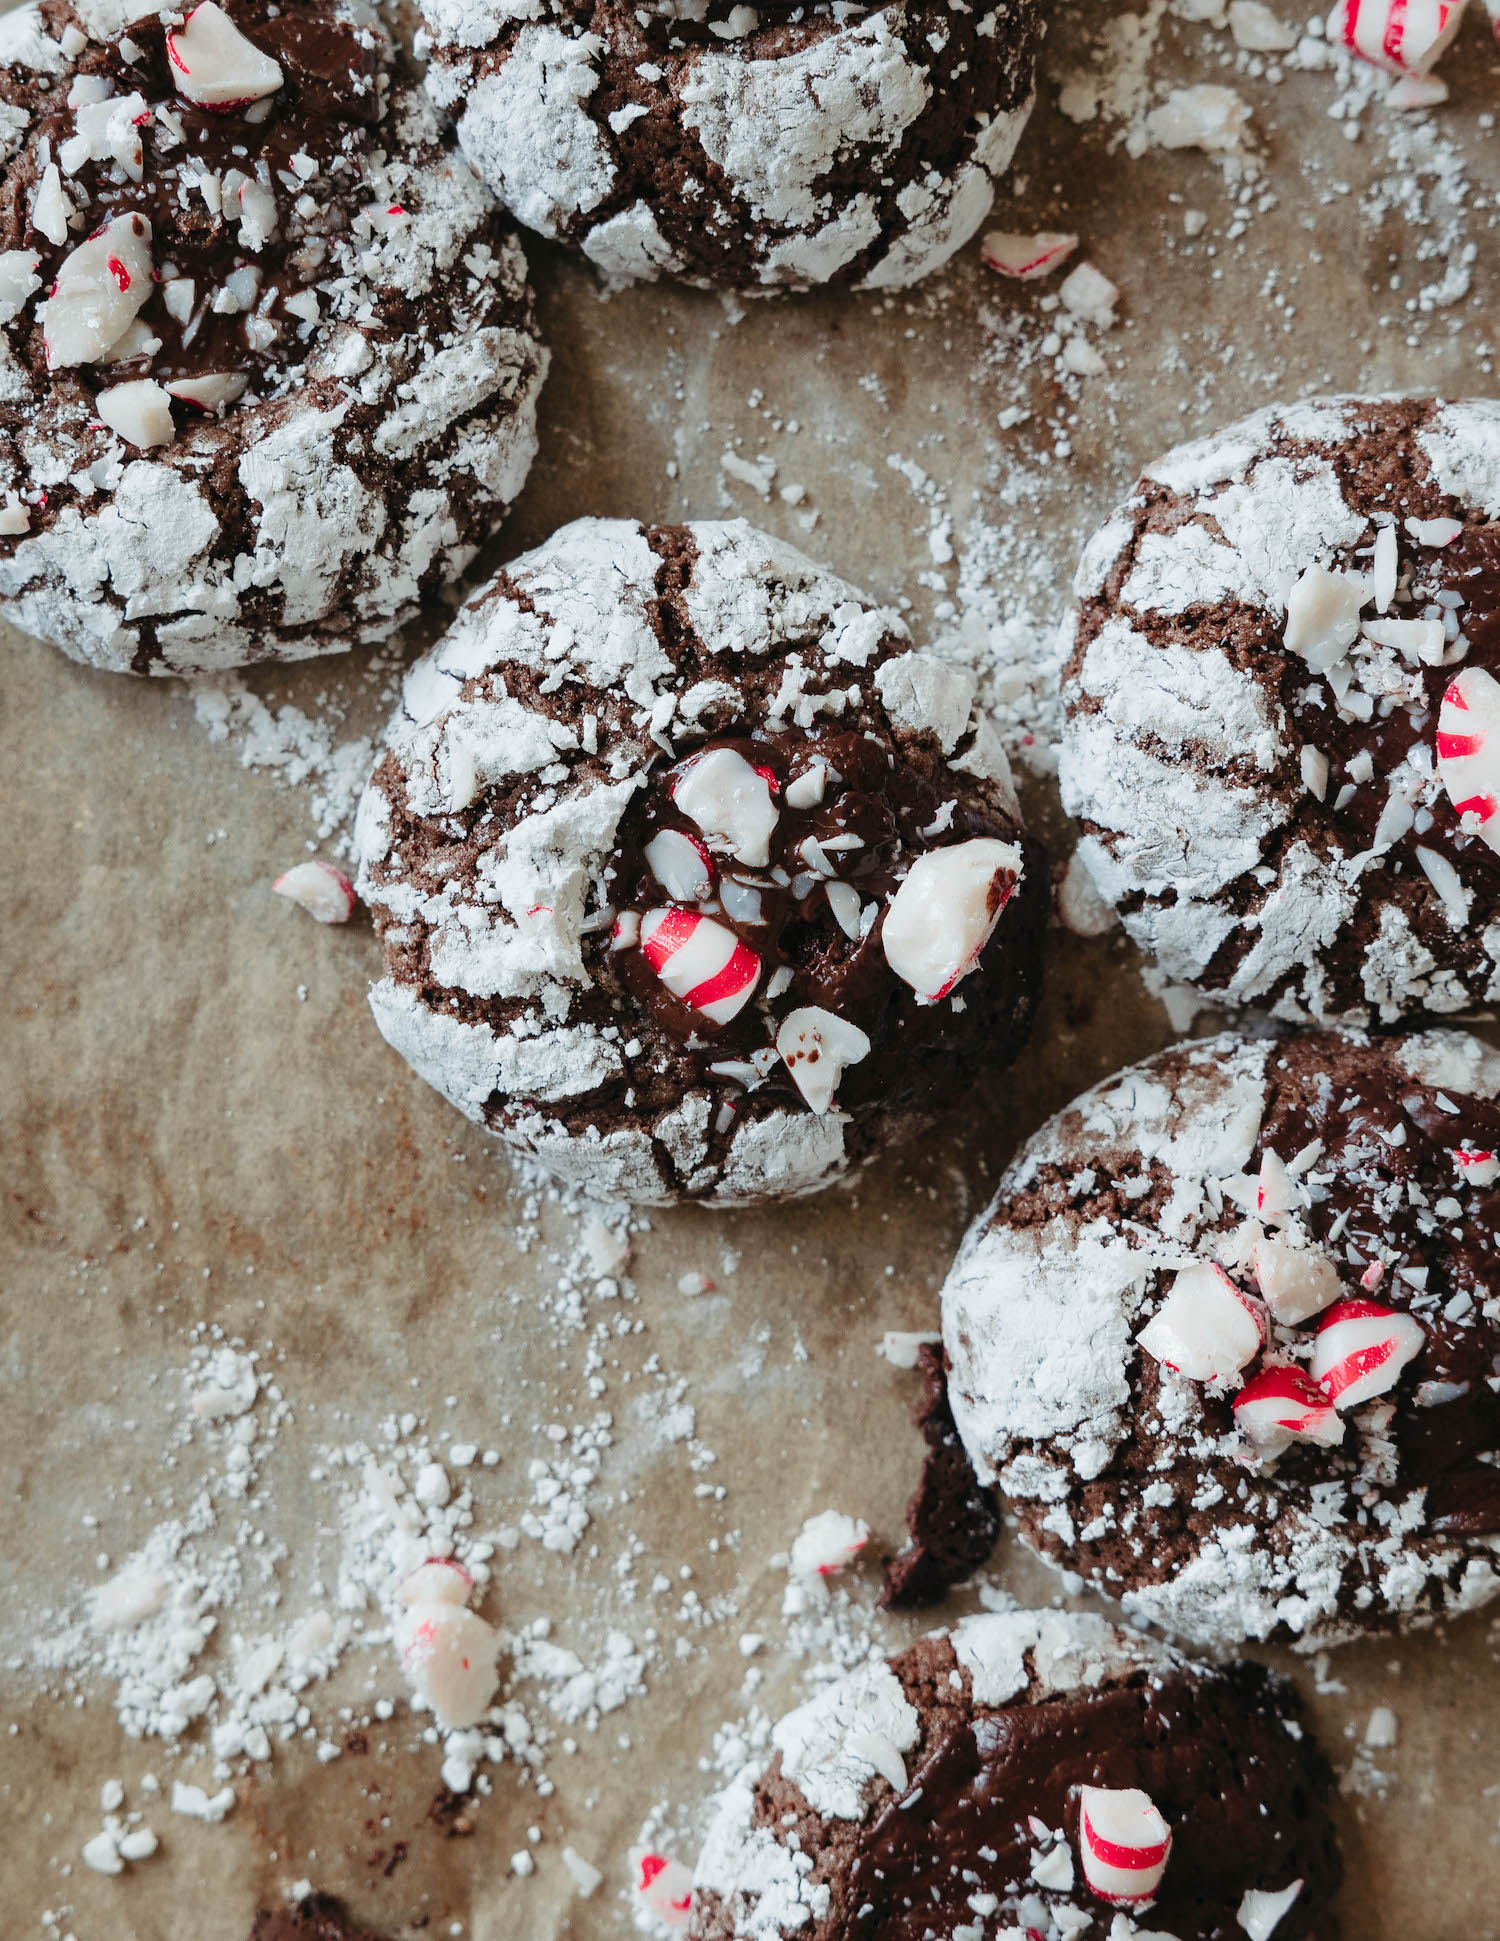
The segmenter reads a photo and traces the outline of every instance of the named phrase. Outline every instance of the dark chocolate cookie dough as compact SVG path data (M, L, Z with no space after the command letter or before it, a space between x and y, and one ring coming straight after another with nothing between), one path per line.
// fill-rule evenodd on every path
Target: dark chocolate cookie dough
M1085 1093L1029 1142L967 1238L942 1293L952 1409L980 1475L1006 1490L1025 1536L1042 1554L1120 1599L1129 1614L1210 1646L1272 1637L1317 1645L1476 1607L1500 1590L1500 1282L1495 1263L1500 1211L1500 1055L1461 1032L1370 1039L1333 1033L1258 1042L1228 1035L1167 1050Z
M1262 1004L1285 1018L1364 1024L1419 1012L1454 1013L1500 993L1500 403L1332 399L1266 411L1150 466L1130 498L1090 543L1079 572L1075 644L1065 673L1064 802L1086 825L1080 853L1097 885L1166 974L1225 1002Z
M869 12L832 5L750 7L725 0L675 0L636 8L613 0L425 0L422 10L433 58L427 81L436 101L458 114L458 137L470 159L521 222L574 243L612 279L670 276L747 290L838 282L869 288L904 288L937 267L977 231L1030 113L1041 0L1002 0L969 8L937 0L898 0Z
M986 1941L1011 1934L1175 1937L1173 1941L1306 1941L1336 1936L1331 1900L1342 1873L1329 1807L1333 1775L1308 1733L1293 1688L1258 1664L1198 1667L1162 1646L1083 1614L983 1614L925 1638L893 1659L868 1663L777 1723L771 1767L745 1770L726 1790L697 1868L691 1941L790 1941ZM1109 1898L1106 1876L1085 1848L1084 1812L1104 1820L1121 1795L1143 1794L1169 1845L1150 1899Z
M537 340L523 258L503 215L447 137L426 97L396 77L394 50L374 11L357 0L234 0L173 13L118 0L44 0L0 18L0 613L79 659L116 671L175 673L320 654L386 635L464 567L516 497L535 451L535 406L547 359Z
M379 1028L419 1073L474 1119L597 1195L652 1203L682 1198L742 1201L811 1190L937 1117L1015 1055L1031 1019L1047 904L1045 860L1022 831L1004 752L973 704L973 675L912 648L904 621L791 549L739 522L668 528L586 519L563 529L476 594L436 649L413 669L357 820L360 885L380 928L389 972L371 994Z

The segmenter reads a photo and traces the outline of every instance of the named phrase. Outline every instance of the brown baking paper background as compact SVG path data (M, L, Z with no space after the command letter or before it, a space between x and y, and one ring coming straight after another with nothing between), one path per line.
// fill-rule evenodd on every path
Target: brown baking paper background
M0 1030L5 1336L0 1472L0 1851L8 1933L110 1941L240 1941L256 1909L307 1877L384 1932L528 1941L629 1933L629 1849L649 1809L666 1806L668 1847L691 1860L717 1725L799 1699L817 1660L789 1647L777 1554L819 1509L858 1513L894 1549L920 1451L907 1417L917 1380L875 1356L882 1330L936 1325L935 1294L959 1236L1017 1143L1078 1089L1175 1035L1124 943L1057 932L1033 1046L954 1130L809 1203L735 1214L657 1213L634 1239L630 1292L611 1303L584 1289L577 1327L562 1319L555 1255L575 1249L578 1216L543 1204L537 1239L508 1161L386 1050L364 1005L379 959L366 921L325 930L268 890L313 836L308 787L242 764L240 739L211 740L183 683L138 683L82 669L11 633L1 642L0 779L7 867ZM1332 73L1247 74L1226 33L1168 17L1154 0L1138 16L1082 3L1058 14L1008 227L1073 229L1123 293L1118 328L1095 338L1110 367L1069 398L1054 383L1035 289L1017 299L966 249L950 270L908 296L736 303L665 287L610 297L561 250L530 248L553 363L536 472L491 561L584 512L672 520L742 511L886 598L909 594L920 631L956 577L929 534L946 517L961 562L976 518L995 535L990 600L1052 622L1079 543L1155 451L1267 401L1318 387L1482 391L1495 299L1496 57L1479 8L1445 67L1455 98L1421 128L1370 105L1348 141ZM143 1772L214 1786L200 1731L176 1753L122 1736L107 1685L37 1671L33 1645L190 1492L199 1456L175 1434L194 1329L244 1340L275 1374L288 1410L244 1518L284 1547L278 1607L226 1613L222 1631L293 1622L338 1551L328 1490L309 1479L321 1445L377 1438L392 1412L502 1453L474 1484L484 1525L516 1522L547 1424L614 1418L588 1530L572 1558L527 1541L498 1560L484 1609L502 1627L550 1616L555 1638L590 1660L616 1626L648 1653L647 1692L548 1756L546 1799L506 1760L460 1830L429 1816L441 1759L406 1706L331 1765L297 1741L236 1784L240 1801L221 1826L196 1826L140 1793ZM1500 1935L1500 1689L1494 1625L1486 1617L1337 1652L1324 1679L1285 1653L1342 1776L1346 1935L1375 1941ZM1093 61L1118 92L1142 43L1143 100L1182 80L1231 84L1255 110L1251 221L1233 236L1238 191L1204 153L1127 155L1117 114L1079 125L1053 112L1060 80ZM339 741L379 729L401 654L359 655L247 677L261 700L335 722ZM110 1880L79 1863L112 1775L163 1838L159 1855ZM343 1737L401 1682L388 1648L350 1654L315 1713ZM841 1630L894 1647L925 1625L874 1616L875 1566L851 1576ZM1026 1599L1055 1597L1059 1581L1003 1539L988 1579ZM1029 810L1060 862L1072 846L1051 782L1022 774ZM769 499L721 471L725 449L778 461ZM1407 314L1407 298L1467 268L1473 284L1456 304ZM693 1438L670 1443L651 1427L674 1396L695 1410ZM1397 1746L1355 1754L1374 1706L1397 1713ZM581 1899L559 1855L569 1843L605 1876ZM1209 217L1191 256L1171 249L1190 207ZM1407 198L1391 145L1428 170ZM534 1876L508 1871L535 1825ZM1005 431L996 416L1019 401L1032 417ZM591 1348L607 1392L583 1392ZM690 1298L677 1285L692 1271L716 1285Z

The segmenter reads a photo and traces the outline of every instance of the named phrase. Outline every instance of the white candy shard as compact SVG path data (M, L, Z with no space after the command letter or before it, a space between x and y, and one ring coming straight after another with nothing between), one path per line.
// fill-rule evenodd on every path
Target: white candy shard
M889 902L882 927L882 945L889 967L922 997L933 1003L947 995L975 966L1023 872L1023 859L1019 847L993 839L980 838L919 855Z
M651 966L666 988L714 1024L727 1024L748 1003L756 988L762 968L759 956L724 926L693 912L674 908L648 912L639 919L640 948Z
M1343 1438L1345 1425L1323 1390L1298 1366L1265 1367L1250 1378L1234 1400L1233 1411L1236 1426L1262 1458L1273 1459L1283 1453L1297 1439L1335 1447Z
M1301 657L1313 672L1324 673L1341 661L1360 633L1360 611L1370 595L1364 578L1313 565L1304 571L1289 595L1284 641L1287 650Z
M785 790L785 800L788 806L797 810L806 810L820 805L825 797L829 776L828 764L819 757L812 761L807 769L788 783Z
M484 1715L498 1685L499 1635L488 1623L459 1603L429 1599L406 1606L393 1629L397 1648L415 1694L428 1705L443 1728L456 1731L476 1724Z
M1151 111L1146 120L1146 137L1157 146L1173 150L1195 148L1207 153L1235 151L1241 149L1252 118L1250 106L1232 89L1218 84L1202 83L1172 90L1163 103Z
M816 1115L828 1113L844 1069L868 1056L872 1043L861 1029L820 1006L797 1008L786 1015L777 1032L776 1048L806 1103Z
M1347 1410L1388 1391L1425 1343L1425 1330L1410 1314L1394 1311L1368 1300L1354 1299L1341 1302L1325 1312L1314 1340L1309 1372L1337 1409Z
M142 379L127 382L100 391L95 398L95 410L103 423L136 448L144 450L170 443L176 434L168 394L155 380Z
M1114 1789L1086 1786L1080 1788L1079 1849L1084 1877L1095 1895L1109 1903L1133 1905L1149 1900L1160 1886L1171 1850L1172 1833L1148 1794L1138 1789Z
M1448 858L1425 846L1419 844L1416 848L1417 861L1443 904L1446 919L1454 930L1461 930L1467 925L1471 899L1456 868Z
M1268 1332L1261 1305L1238 1288L1221 1266L1202 1261L1179 1271L1165 1300L1136 1338L1140 1345L1159 1362L1191 1380L1207 1382L1226 1381L1250 1363L1263 1348Z
M769 841L779 819L768 778L734 749L718 747L692 760L673 784L672 797L678 808L701 828L711 848L726 850L743 863L762 868L769 863Z
M221 109L233 108L272 94L280 88L284 79L280 65L241 33L227 13L212 0L205 0L187 15L185 25L166 34L166 44L177 92L196 105Z
M661 830L644 849L645 859L655 878L669 897L680 903L696 903L709 897L713 891L715 871L710 855L702 843L680 831Z
M1271 1941L1276 1928L1296 1901L1302 1890L1303 1881L1299 1878L1280 1891L1246 1890L1237 1913L1237 1923L1245 1932L1249 1941Z
M1260 1219L1279 1224L1302 1205L1302 1195L1289 1169L1273 1149L1267 1148L1263 1153L1257 1188L1256 1214Z
M1339 1297L1341 1283L1335 1263L1318 1247L1297 1247L1284 1237L1273 1235L1257 1238L1252 1249L1252 1264L1259 1291L1277 1320L1293 1326L1324 1310Z
M1500 1177L1500 1156L1489 1150L1462 1149L1453 1151L1452 1157L1461 1177L1466 1184L1478 1187L1488 1186Z
M245 374L212 373L188 379L171 382L165 388L171 396L188 403L207 414L215 415L237 400L248 387L248 378Z
M641 1856L636 1892L645 1908L659 1920L672 1927L686 1926L691 1910L693 1877L691 1871L680 1861L654 1853Z
M984 235L981 242L982 259L987 266L1008 277L1023 281L1038 279L1058 268L1078 247L1078 236L1059 232L1044 232L1028 235L994 231Z
M33 250L17 249L0 252L0 325L9 322L18 314L32 294L40 287L40 279L35 273L40 260L39 254Z
M1300 770L1305 787L1320 802L1326 799L1330 767L1328 757L1313 745L1304 743L1300 750Z
M866 1521L829 1509L805 1521L791 1547L789 1565L790 1576L804 1580L836 1574L844 1569L861 1551L869 1540L870 1530Z
M1385 105L1399 111L1420 111L1441 105L1449 99L1450 91L1447 84L1436 75L1404 75L1392 81L1385 97Z
M49 370L95 361L111 348L129 327L152 293L151 225L143 215L129 214L117 217L73 251L61 264L51 294L37 310L43 325L45 355Z
M1463 530L1462 522L1454 518L1441 517L1432 519L1407 518L1405 522L1407 531L1419 544L1439 548L1451 544Z
M1393 74L1424 75L1434 66L1460 29L1465 0L1339 0L1328 19L1329 36L1355 54Z
M1500 724L1500 682L1479 666L1464 667L1446 689L1439 712L1436 737L1436 772L1465 830L1477 833L1488 846L1500 852Z
M52 161L44 169L38 183L31 209L31 224L57 248L68 239L69 221L75 212L73 205L62 187L58 165Z
M356 898L354 889L348 878L332 866L317 860L309 860L295 866L276 879L272 886L274 892L296 903L321 923L334 924L348 922L355 906Z

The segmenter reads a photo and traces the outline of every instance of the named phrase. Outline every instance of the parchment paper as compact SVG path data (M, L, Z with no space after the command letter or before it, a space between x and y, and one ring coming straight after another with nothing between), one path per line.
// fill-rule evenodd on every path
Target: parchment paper
M1055 933L1048 992L1032 1048L962 1129L810 1204L739 1215L659 1214L635 1241L633 1301L587 1305L584 1333L560 1325L546 1239L521 1252L509 1164L386 1051L363 1004L379 958L366 924L322 930L268 889L311 837L306 791L239 764L239 744L209 739L184 688L87 673L40 644L5 636L0 744L8 882L3 939L0 1274L7 1314L0 1463L1 1844L9 1933L75 1933L81 1941L240 1941L255 1909L307 1877L388 1933L603 1937L628 1931L628 1847L656 1801L688 1840L716 1725L745 1711L743 1633L763 1633L754 1701L774 1713L805 1689L778 1612L786 1573L771 1564L806 1516L832 1505L864 1516L893 1549L920 1451L906 1420L916 1381L875 1357L881 1330L935 1326L935 1293L959 1236L1013 1147L1080 1087L1175 1035L1124 944ZM1382 109L1348 142L1328 74L1270 84L1226 67L1227 36L1168 23L1154 81L1226 80L1252 103L1272 206L1231 237L1232 197L1205 155L1124 156L1108 113L1082 128L1051 113L1052 83L1017 164L1027 192L1011 226L1073 228L1123 291L1121 326L1098 341L1112 368L1072 400L991 330L1008 297L970 250L937 282L898 300L825 298L739 306L665 287L600 300L592 277L548 246L531 250L555 366L544 404L543 458L494 558L585 512L667 519L741 509L885 597L909 593L920 626L955 582L928 539L940 511L962 558L972 516L1007 534L998 604L1053 605L1080 540L1156 450L1269 399L1317 387L1482 390L1493 265L1495 52L1477 19L1446 66L1456 95L1432 125L1467 162L1447 227L1372 208L1392 169ZM290 1407L255 1513L285 1539L290 1600L329 1550L328 1498L307 1480L314 1451L408 1409L500 1448L485 1501L513 1521L542 1424L614 1415L599 1512L572 1559L525 1544L500 1562L488 1611L512 1626L546 1613L569 1642L655 1628L647 1692L547 1763L556 1791L542 1800L503 1763L464 1836L427 1818L440 1758L402 1713L364 1751L323 1766L303 1744L280 1748L216 1828L152 1810L164 1850L116 1881L79 1865L105 1776L207 1779L208 1761L125 1740L104 1688L77 1705L29 1663L38 1611L70 1605L163 1516L178 1482L161 1461L191 1330L200 1323L242 1336L273 1361ZM1493 1626L1482 1616L1446 1631L1337 1653L1325 1691L1288 1655L1337 1765L1363 1784L1343 1798L1346 1934L1375 1940L1500 1934L1500 1685ZM341 716L340 737L379 726L390 666L355 657L251 678L263 700ZM681 1379L710 1467L645 1431L636 1398ZM1408 329L1403 304L1446 273L1460 233L1479 245L1470 295ZM1053 80L1079 64L1114 9L1082 4L1060 16L1047 59ZM724 480L719 460L730 443L808 489L800 508ZM1059 1581L1003 1541L990 1577L1023 1597L1055 1597ZM380 1653L350 1658L344 1677L353 1712L400 1683ZM1028 808L1061 860L1072 844L1048 781L1027 781ZM854 1579L851 1599L888 1647L924 1626L873 1619L874 1568ZM1167 244L1196 205L1218 254L1175 259ZM1398 1714L1399 1745L1353 1759L1372 1707ZM598 1893L581 1900L558 1856L566 1842L605 1873ZM685 1591L727 1615L713 1624L680 1615ZM593 1338L608 1391L582 1393ZM995 417L1020 397L1034 416L1006 432ZM535 1825L535 1875L508 1871ZM688 1270L717 1283L697 1298L677 1291ZM557 1243L571 1216L542 1210ZM634 1542L631 1596L617 1561Z

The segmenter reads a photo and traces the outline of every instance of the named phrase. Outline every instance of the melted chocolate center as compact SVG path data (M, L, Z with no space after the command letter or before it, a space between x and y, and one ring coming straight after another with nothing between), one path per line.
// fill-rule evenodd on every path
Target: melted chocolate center
M729 748L767 775L778 814L765 867L749 866L717 852L709 896L685 905L725 927L757 954L762 966L755 998L727 1024L716 1026L666 988L639 947L613 949L607 966L641 1012L691 1052L732 1101L747 1081L713 1072L713 1065L744 1061L775 1042L775 1020L800 1007L817 1006L862 1029L871 1040L871 1054L842 1073L836 1103L853 1106L891 1093L891 1065L901 1060L903 1088L909 1098L920 1093L923 1058L966 1032L962 1013L983 1000L1007 950L1007 922L1003 915L971 972L939 1003L924 1003L886 962L881 935L887 903L916 856L977 837L1017 842L1017 832L941 771L937 780L898 760L876 740L851 730L787 730L744 737L720 734L657 776L634 804L604 878L614 910L641 915L674 903L646 860L647 847L665 830L704 844L704 832L676 805L672 789L692 759L716 749ZM820 761L829 771L822 801L800 809L787 804L786 790ZM851 935L835 914L829 885L846 885L858 900L857 934ZM779 1063L748 1086L797 1097L789 1072Z
M1301 1877L1304 1889L1277 1929L1277 1941L1304 1941L1338 1883L1340 1869L1330 1825L1317 1797L1318 1755L1292 1738L1277 1713L1272 1680L1262 1667L1242 1663L1221 1674L1168 1677L975 1717L939 1741L910 1777L908 1787L863 1827L848 1877L840 1941L920 1941L977 1926L987 1933L1034 1924L1036 1911L1065 1897L1097 1913L1101 1933L1113 1918L1109 1906L1091 1893L1078 1866L1078 1788L1087 1785L1146 1790L1172 1830L1172 1845L1162 1886L1140 1925L1190 1941L1244 1941L1235 1917L1246 1890L1276 1891ZM1050 1844L1040 1829L1063 1832L1075 1866L1074 1886L1068 1895L1044 1894L1031 1879L1032 1855Z

